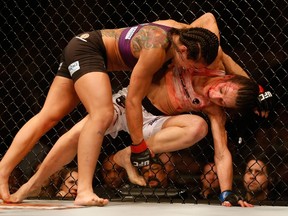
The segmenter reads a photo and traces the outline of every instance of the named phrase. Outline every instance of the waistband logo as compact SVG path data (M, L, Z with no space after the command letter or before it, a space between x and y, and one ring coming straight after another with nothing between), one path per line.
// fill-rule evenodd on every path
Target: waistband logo
M134 27L132 27L127 33L125 37L126 41L128 38L130 40L132 37L134 33L137 29L139 27L136 26Z

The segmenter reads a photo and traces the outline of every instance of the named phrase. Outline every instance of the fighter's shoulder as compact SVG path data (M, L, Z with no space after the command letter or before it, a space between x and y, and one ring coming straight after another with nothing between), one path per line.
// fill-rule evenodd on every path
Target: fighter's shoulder
M110 37L115 38L116 36L116 38L120 36L121 32L126 28L121 28L117 29L104 29L100 30L102 35L102 37Z

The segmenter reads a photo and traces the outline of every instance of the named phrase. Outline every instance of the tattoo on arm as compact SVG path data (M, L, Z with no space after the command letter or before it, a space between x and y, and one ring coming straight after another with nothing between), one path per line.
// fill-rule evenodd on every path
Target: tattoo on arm
M167 35L161 28L153 26L147 26L140 30L132 41L132 45L134 53L135 52L140 52L141 49L148 49L159 48L163 48L165 49L169 42Z
M101 32L103 37L107 37L114 38L118 39L119 37L119 33L115 30L111 29L111 30L104 29L106 30L102 30Z

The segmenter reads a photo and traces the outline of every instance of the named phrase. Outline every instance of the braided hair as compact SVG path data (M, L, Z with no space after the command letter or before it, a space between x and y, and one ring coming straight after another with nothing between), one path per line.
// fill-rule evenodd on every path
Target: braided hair
M168 36L171 41L172 39L172 35L177 34L175 35L179 35L179 39L181 43L185 45L188 49L188 59L192 59L196 61L203 59L204 63L208 65L210 65L215 59L217 57L219 45L219 41L217 36L212 32L204 28L194 27L196 28L183 29L179 29L173 28L169 31Z

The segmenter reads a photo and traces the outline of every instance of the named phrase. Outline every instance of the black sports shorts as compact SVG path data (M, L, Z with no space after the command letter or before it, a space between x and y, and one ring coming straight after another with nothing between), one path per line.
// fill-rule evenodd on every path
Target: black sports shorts
M71 79L72 78L74 82L82 76L87 73L92 72L106 72L106 65L107 61L106 56L106 50L102 38L101 31L86 32L78 35L71 40L65 48L62 53L61 60L58 71L56 75L66 77Z

